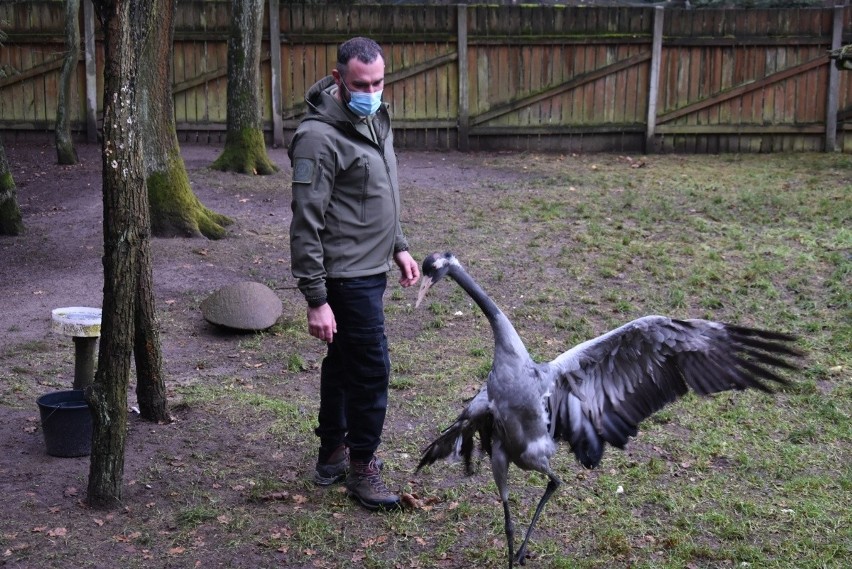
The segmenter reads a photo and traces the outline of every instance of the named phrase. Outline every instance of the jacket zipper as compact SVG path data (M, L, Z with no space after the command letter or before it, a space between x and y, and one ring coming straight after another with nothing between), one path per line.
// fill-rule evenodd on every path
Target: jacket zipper
M365 166L365 170L364 183L362 188L361 209L361 222L366 223L367 218L366 207L368 195L368 191L370 175L370 164L369 157L364 157Z

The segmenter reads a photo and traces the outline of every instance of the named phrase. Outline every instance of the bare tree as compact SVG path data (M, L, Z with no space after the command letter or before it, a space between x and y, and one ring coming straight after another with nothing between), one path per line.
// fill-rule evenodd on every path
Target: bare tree
M232 0L231 24L228 43L227 119L226 143L222 153L211 166L216 169L251 174L270 174L278 170L267 155L262 126L260 71L260 57L264 0Z
M79 160L73 142L70 127L70 104L71 82L78 64L80 44L79 19L80 0L66 0L65 36L67 49L61 70L55 127L55 144L58 163L64 165L76 164Z
M2 137L0 137L0 235L19 235L23 230L23 226L22 219L16 196L16 186L11 172L9 166L2 141Z
M140 69L140 89L139 108L144 149L144 165L150 205L153 235L160 237L205 237L217 240L225 235L224 227L233 222L227 216L214 212L203 205L191 189L188 175L181 154L176 132L172 86L172 46L174 31L175 0L154 0L152 14L157 32L148 35L143 56L145 63Z
M87 391L87 399L92 410L94 427L87 500L93 507L114 507L121 503L127 421L127 397L132 353L136 347L138 372L140 345L151 353L142 362L158 362L160 349L153 312L152 275L149 232L150 228L149 209L144 173L142 139L137 115L139 66L146 36L156 30L150 18L153 0L93 0L104 34L104 110L102 167L104 214L104 291L102 329L97 370L93 384Z

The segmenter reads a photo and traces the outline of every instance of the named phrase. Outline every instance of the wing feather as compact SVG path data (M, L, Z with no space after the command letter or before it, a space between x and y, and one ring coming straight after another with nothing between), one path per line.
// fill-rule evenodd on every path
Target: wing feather
M589 467L595 466L600 459L604 442L623 448L631 437L636 435L639 423L666 405L683 396L691 389L701 396L727 390L753 388L763 391L772 391L766 382L787 383L775 370L779 369L794 370L798 368L782 357L802 355L791 344L796 337L781 333L729 325L705 320L676 320L661 316L646 316L577 346L550 363L554 384L550 402L551 418L550 430L554 437L568 440L581 463Z

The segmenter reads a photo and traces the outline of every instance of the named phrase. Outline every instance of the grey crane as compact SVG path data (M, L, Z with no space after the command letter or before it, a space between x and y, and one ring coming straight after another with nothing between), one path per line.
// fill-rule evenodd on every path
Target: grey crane
M470 475L475 435L479 436L481 449L490 455L491 469L503 506L509 565L525 563L528 541L546 503L562 482L549 464L560 440L568 441L578 461L588 469L598 465L606 443L622 449L644 419L688 392L689 388L701 395L751 388L772 392L762 379L787 384L772 368L797 369L781 356L802 355L790 343L796 340L792 335L697 319L679 320L661 316L645 316L574 347L547 364L534 362L511 322L451 253L432 253L423 262L423 279L417 302L418 307L432 285L447 275L469 294L490 321L495 343L492 367L483 387L448 428L424 450L417 470L446 457L463 458ZM549 480L516 555L514 551L514 527L509 508L508 471L510 462L521 469L542 472Z

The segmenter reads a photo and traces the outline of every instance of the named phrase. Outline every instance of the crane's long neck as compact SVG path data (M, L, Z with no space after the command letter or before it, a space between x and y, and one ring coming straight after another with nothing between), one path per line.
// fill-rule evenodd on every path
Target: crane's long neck
M453 264L448 271L448 275L459 284L459 285L474 301L480 308L493 325L495 320L502 312L496 304L469 274L465 270L461 265Z
M455 264L450 267L448 274L468 294L481 309L491 324L497 351L503 350L520 355L527 353L522 341L510 321L495 303L461 265Z

